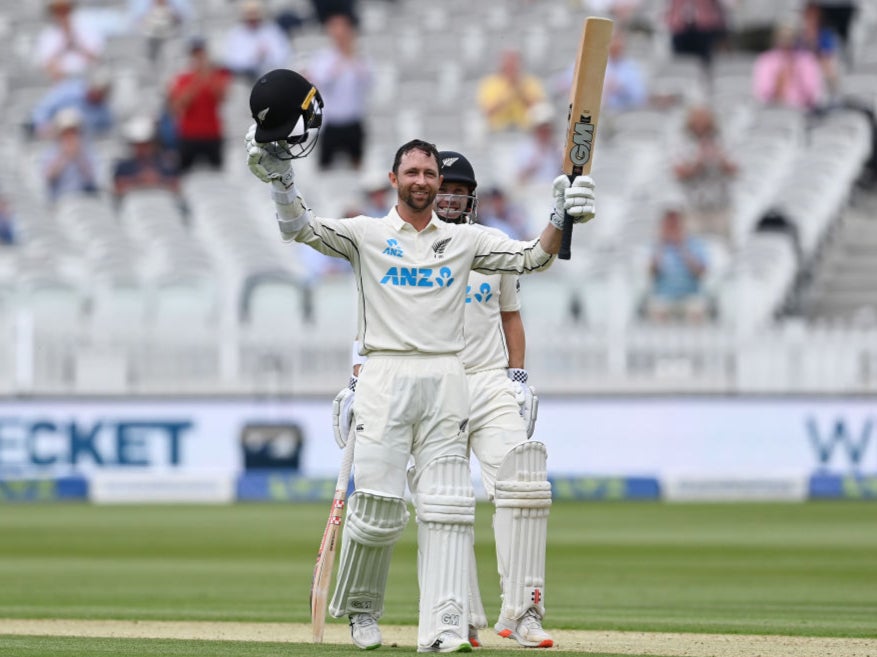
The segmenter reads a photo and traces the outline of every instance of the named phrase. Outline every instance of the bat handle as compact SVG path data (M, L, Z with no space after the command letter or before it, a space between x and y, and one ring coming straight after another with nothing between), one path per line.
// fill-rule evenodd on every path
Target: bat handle
M564 260L569 260L571 257L571 247L573 227L574 223L572 217L568 213L564 213L564 218L562 234L562 239L560 249L558 253L558 258ZM570 175L569 177L571 182L573 180L574 176Z

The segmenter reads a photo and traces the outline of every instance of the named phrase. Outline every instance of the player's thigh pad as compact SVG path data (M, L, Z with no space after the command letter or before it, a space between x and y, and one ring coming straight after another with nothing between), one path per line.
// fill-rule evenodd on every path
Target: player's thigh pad
M450 630L461 637L466 638L469 612L468 588L475 513L475 501L468 461L465 457L449 456L433 460L417 472L415 485L420 559L420 609L418 643L422 648L430 646L441 632Z
M343 531L342 548L335 593L330 606L330 613L335 617L356 613L370 613L379 618L382 613L385 589L393 548L400 537L407 523L409 515L405 501L400 498L383 496L367 491L356 491L349 499L347 515Z
M498 469L496 484L494 529L499 573L501 577L503 594L502 615L509 618L518 618L530 607L536 608L540 614L544 614L544 588L547 523L551 501L551 486L547 479L547 452L544 444L537 441L528 441L514 447L506 456Z

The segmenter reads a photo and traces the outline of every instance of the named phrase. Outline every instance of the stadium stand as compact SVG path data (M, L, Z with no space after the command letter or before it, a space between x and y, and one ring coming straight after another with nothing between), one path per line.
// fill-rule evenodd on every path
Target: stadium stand
M528 331L528 365L542 392L874 392L877 383L877 194L866 173L873 160L873 118L877 105L877 8L863 2L853 24L838 99L816 116L756 104L751 97L751 69L757 51L743 47L801 9L799 1L735 3L729 49L720 51L707 75L697 62L672 56L659 2L646 3L628 37L628 52L644 66L653 103L632 112L603 115L593 172L598 185L598 220L576 231L572 261L557 263L549 273L522 280L523 314ZM109 169L101 169L104 194L64 199L53 207L44 201L35 141L23 129L31 107L50 85L29 60L34 41L44 22L39 3L15 3L0 18L0 100L4 130L0 139L0 190L15 208L22 242L0 253L0 393L333 393L348 372L356 289L351 275L337 274L317 280L276 233L270 198L246 170L241 140L249 121L247 85L235 82L222 112L227 129L225 168L220 172L194 171L182 179L182 202L167 193L141 192L114 204L108 192ZM413 0L359 0L361 47L376 64L364 169L384 171L399 143L417 135L466 153L475 165L481 187L500 186L528 209L534 231L541 227L551 199L545 187L511 185L515 136L489 134L475 106L476 82L492 69L510 34L518 34L526 67L544 81L557 117L566 116L566 91L560 81L576 47L580 21L590 13L587 1L540 3L517 0L489 3L458 0L426 6ZM707 326L649 326L639 311L648 282L648 246L654 238L659 206L672 184L666 155L680 138L686 101L710 100L742 169L734 186L732 241L710 241L707 288L715 303ZM119 125L135 114L161 111L165 87L184 59L186 36L170 38L156 63L148 62L142 35L127 32L119 2L79 0L80 11L107 36L103 63L113 72L113 102ZM320 214L339 216L359 203L361 175L343 168L318 173L313 158L295 163L307 200ZM227 0L197 0L193 31L215 46L238 16ZM317 22L310 20L290 34L295 66L326 43ZM120 133L95 144L106 164L124 149ZM772 211L785 217L790 231L760 231L762 219ZM308 18L310 2L269 2L271 10L291 9Z

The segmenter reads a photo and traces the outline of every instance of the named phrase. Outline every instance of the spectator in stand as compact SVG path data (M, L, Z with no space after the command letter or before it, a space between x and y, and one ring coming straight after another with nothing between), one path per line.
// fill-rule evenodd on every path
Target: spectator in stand
M815 54L802 46L800 30L795 26L785 23L776 27L771 49L760 54L755 61L753 69L753 91L755 99L763 104L783 106L806 111L813 111L822 107L826 100L825 82L820 63Z
M348 157L353 168L360 169L366 141L365 115L369 95L373 85L373 68L370 60L358 50L357 27L350 15L339 13L328 17L324 24L325 31L331 41L331 46L316 52L308 65L306 77L319 89L324 102L324 113L319 143L319 167L324 170L333 166L339 156Z
M533 231L529 227L526 213L508 197L506 193L499 187L493 187L488 189L485 195L478 197L477 223L498 229L513 239L518 240L531 239Z
M165 43L171 39L183 35L195 18L195 12L189 0L128 0L128 11L130 27L132 31L142 34L146 39L148 59L154 63L158 61Z
M104 68L92 69L86 78L77 76L62 79L55 83L36 105L31 116L31 127L34 137L47 138L52 135L54 118L59 111L67 107L75 107L81 114L83 131L92 138L105 135L113 128L115 121L109 99L111 88L111 77L109 71Z
M70 107L60 110L55 118L55 140L44 153L42 161L42 170L50 201L55 202L65 195L72 194L94 194L98 192L98 157L82 132L82 118L77 108Z
M515 48L508 48L501 53L498 71L483 78L479 84L477 101L491 131L522 131L528 128L529 111L535 105L546 100L546 93L542 83L537 77L523 71L520 51Z
M848 48L850 33L850 28L858 11L859 1L843 0L815 0L812 4L816 4L820 8L822 16L823 24L836 33L840 40L842 48Z
M36 44L36 64L53 80L58 80L69 76L84 75L100 60L104 46L103 36L97 28L86 21L76 10L75 0L49 0L47 6L50 22L39 31Z
M240 6L240 21L230 28L226 36L225 45L225 67L251 85L263 74L274 69L287 67L292 53L288 37L278 24L266 18L264 6L262 0L244 0Z
M711 107L705 104L699 104L689 107L686 119L684 137L673 168L676 179L681 184L696 232L714 235L730 243L733 236L730 224L732 199L731 186L739 168L723 143L715 115Z
M828 96L834 98L838 92L842 66L842 47L840 39L834 29L826 24L823 17L823 10L818 3L810 1L806 4L802 13L802 20L801 39L803 46L813 52L820 64Z
M9 246L16 244L17 240L15 225L15 219L13 210L7 198L0 193L0 245Z
M622 28L614 30L610 43L604 82L604 91L602 101L602 108L613 113L640 108L644 106L648 99L648 93L645 75L640 64L626 54L626 34Z
M554 110L550 103L545 102L534 105L531 109L529 115L530 128L526 140L520 144L515 160L517 166L516 179L518 184L525 185L536 183L550 183L559 175L562 151L557 130Z
M339 14L348 16L355 25L357 23L356 4L356 0L311 0L314 16L320 24L325 25L331 17Z
M690 55L698 57L706 68L710 67L716 49L727 35L728 27L726 12L726 5L731 6L735 0L667 0L665 22L671 36L672 52L676 55Z
M690 323L702 323L707 317L709 304L701 285L708 265L705 245L701 240L687 232L683 205L672 201L665 206L661 219L659 239L655 246L650 266L652 286L645 303L645 316L653 322L684 321Z
M221 114L222 105L225 100L231 76L228 71L213 64L209 56L207 44L203 38L197 37L190 41L190 67L175 76L169 87L170 110L176 119L180 173L185 174L201 161L205 161L209 167L217 170L223 167L223 152L224 130Z
M180 183L178 171L173 159L158 147L156 123L150 116L134 116L124 127L124 136L128 146L128 154L115 163L113 173L113 190L116 201L121 200L129 191L143 189L163 189L180 196Z

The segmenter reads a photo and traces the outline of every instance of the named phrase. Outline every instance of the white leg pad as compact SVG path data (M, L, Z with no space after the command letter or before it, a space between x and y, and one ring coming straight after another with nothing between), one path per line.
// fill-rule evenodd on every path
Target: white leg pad
M403 532L409 516L405 501L400 498L384 496L366 491L357 491L350 496L342 538L342 547L334 595L329 608L331 615L335 618L354 613L370 613L379 619L382 614L386 584L393 548Z
M468 624L479 629L486 628L488 623L486 613L483 606L478 579L474 542L470 552L469 577L469 603L470 607ZM414 498L416 507L417 480L416 473L416 468L412 466L408 469L407 473L409 488ZM422 567L422 550L418 548L418 577L420 582L423 576ZM425 538L421 530L422 525L418 522L418 545L420 546Z
M429 648L443 631L451 631L465 640L468 635L469 609L469 572L472 555L475 508L475 501L468 461L464 456L440 457L425 466L416 476L416 505L418 526L420 599L418 638L418 647Z
M502 589L502 616L512 619L520 618L529 608L533 608L544 617L544 593L547 523L551 501L551 486L547 479L547 452L544 444L535 440L517 445L505 456L497 472L494 527L498 566Z

